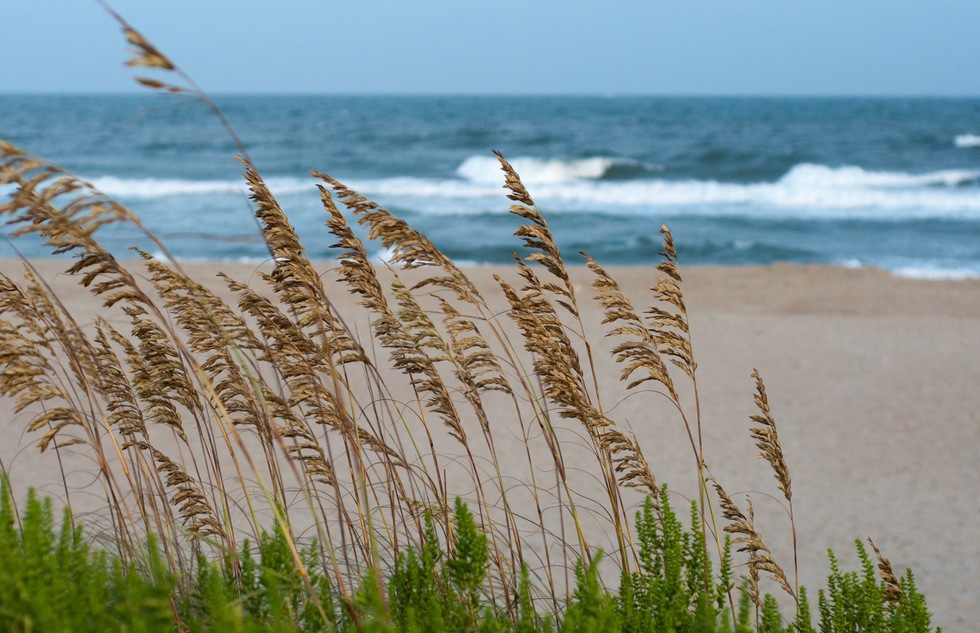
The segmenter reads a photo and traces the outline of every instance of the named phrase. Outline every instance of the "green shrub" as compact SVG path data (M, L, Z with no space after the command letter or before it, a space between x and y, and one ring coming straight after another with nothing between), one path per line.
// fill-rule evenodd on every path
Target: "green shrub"
M4 472L0 489L0 631L70 631L74 632L133 631L171 631L174 625L173 595L174 579L167 573L154 548L148 544L146 554L152 566L139 570L102 551L94 550L66 511L60 529L55 532L51 499L40 499L31 490L18 519L8 479Z
M257 559L248 543L221 563L200 557L195 575L178 580L167 571L152 539L146 543L144 565L124 565L117 556L91 547L67 514L56 532L51 502L30 492L19 523L8 482L4 474L0 516L0 631L201 631L282 633L324 631L397 631L406 633L452 631L691 633L809 633L813 631L804 588L793 621L786 620L772 595L765 595L754 624L749 586L742 583L736 617L726 600L731 579L723 564L716 576L703 553L704 537L697 520L686 530L673 511L665 487L658 506L649 499L635 517L642 564L637 571L622 576L618 596L603 584L600 572L601 554L575 564L575 587L557 623L534 610L529 570L521 568L514 612L489 599L488 542L462 500L455 505L452 555L446 555L431 518L427 521L425 543L400 554L389 577L378 577L369 571L347 605L317 563L315 543L304 550L310 584L300 578L289 551L289 541L281 531L260 535ZM860 541L856 543L862 571L841 572L835 553L830 552L831 575L819 601L821 633L857 631L907 633L932 631L925 598L917 591L911 571L893 585L878 580L871 557Z
M911 569L907 570L902 580L896 578L887 561L879 556L879 561L885 580L880 580L871 557L861 540L855 540L856 547L861 566L861 571L842 572L834 552L828 551L831 572L827 584L827 589L819 591L820 633L841 633L852 631L907 633L930 631L931 619L924 596L918 592Z

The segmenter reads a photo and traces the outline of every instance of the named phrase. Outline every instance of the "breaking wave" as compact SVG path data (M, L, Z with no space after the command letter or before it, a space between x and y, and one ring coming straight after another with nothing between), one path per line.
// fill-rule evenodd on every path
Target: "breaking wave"
M980 170L956 169L919 173L873 171L854 166L833 167L808 163L798 164L775 181L748 183L650 177L650 166L643 167L647 177L619 180L603 178L618 164L617 159L596 158L579 160L517 159L513 162L536 202L551 212L589 211L617 215L667 214L772 217L886 219L890 220L934 218L980 219ZM507 205L501 188L503 177L496 159L467 158L456 171L462 177L448 178L400 177L349 181L351 187L387 205L422 213L507 213ZM103 193L125 200L148 200L175 197L244 196L248 193L243 181L227 180L202 181L171 179L100 177L90 180ZM266 181L274 195L316 194L314 179L282 177Z
M975 148L980 147L980 135L972 134L962 134L964 135L959 135L954 138L954 145L958 148Z

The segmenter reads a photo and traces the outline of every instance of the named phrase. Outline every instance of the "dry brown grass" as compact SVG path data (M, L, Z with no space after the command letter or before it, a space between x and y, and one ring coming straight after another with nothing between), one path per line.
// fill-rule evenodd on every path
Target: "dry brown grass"
M593 559L597 544L589 542L585 522L603 524L618 568L627 572L638 564L629 518L645 494L657 499L661 489L636 437L612 417L606 404L630 395L668 400L689 437L702 522L721 553L724 530L748 553L751 576L767 571L792 596L796 593L752 522L715 481L714 492L728 526L717 529L703 445L694 351L679 265L671 234L663 228L663 259L647 307L638 310L609 273L585 254L621 374L613 387L596 369L594 337L581 320L582 306L547 222L513 168L499 153L503 181L525 250L515 256L515 276L496 278L506 310L481 295L463 270L408 224L328 175L314 171L337 254L336 277L357 300L358 313L340 311L275 197L242 149L244 176L274 269L252 281L219 278L237 300L229 302L169 260L122 261L97 241L102 226L124 222L144 232L138 217L76 176L0 141L0 184L16 186L0 213L21 234L36 234L56 252L75 258L65 271L103 301L104 315L91 327L82 327L26 264L23 279L0 277L0 394L35 415L28 426L42 451L82 445L94 457L116 544L124 558L136 558L147 531L157 535L175 571L193 567L194 554L237 551L243 539L275 522L292 539L294 563L302 570L296 539L316 535L323 561L341 592L358 584L367 568L389 568L398 549L419 544L429 515L452 549L452 506L457 495L467 499L490 542L494 588L509 605L525 563L555 596L569 591L571 562ZM754 436L792 512L790 478L759 374ZM170 60L123 21L134 55L131 65L169 72L189 81ZM348 216L393 253L387 271L374 267ZM498 453L500 437L518 437L526 452L521 473ZM219 112L195 86L139 78L149 89L193 93ZM680 395L679 381L690 383L690 401ZM588 472L585 484L571 470Z
M517 231L530 254L515 256L516 278L496 278L507 309L493 308L461 269L406 223L325 174L318 173L328 229L337 240L336 277L359 302L360 315L341 314L276 200L253 165L244 160L245 178L275 268L251 283L220 276L238 302L229 302L173 264L141 254L144 263L117 260L96 240L97 224L139 220L77 178L5 144L2 159L3 182L17 184L18 193L0 209L22 232L33 232L76 258L66 271L103 300L105 313L91 328L80 327L27 267L22 281L4 277L0 285L3 343L0 393L15 400L17 411L42 408L27 430L39 432L41 451L82 444L95 455L120 552L127 557L148 530L160 535L174 569L192 567L191 553L204 549L230 552L273 520L294 538L313 529L340 587L354 585L367 566L390 564L394 551L419 542L426 515L439 518L443 536L452 535L451 506L458 495L471 502L490 541L498 591L510 601L519 568L527 563L556 595L568 590L569 562L595 555L583 522L603 522L621 570L637 566L629 515L645 494L657 498L661 489L636 437L607 413L600 397L618 399L629 393L669 400L688 432L704 524L714 526L697 404L691 412L675 386L678 379L696 384L696 369L676 253L666 227L660 277L651 290L654 303L641 314L608 272L586 255L616 361L622 367L618 394L596 371L592 344L560 250L516 172L499 157L515 215L529 221ZM752 525L718 486L723 513L749 554L750 569L772 572L781 586L793 591ZM789 503L789 477L760 378L753 433ZM344 207L394 254L389 270L378 271L338 206ZM526 446L525 473L498 457L496 436L517 435ZM581 486L569 473L571 454L575 469L593 472L595 485Z

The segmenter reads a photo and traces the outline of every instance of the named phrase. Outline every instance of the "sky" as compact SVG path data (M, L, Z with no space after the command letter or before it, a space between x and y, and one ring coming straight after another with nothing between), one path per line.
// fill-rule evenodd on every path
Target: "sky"
M109 0L112 6L210 93L469 94L838 95L980 96L980 0L591 0L432 0L412 2L385 0L171 0ZM125 67L126 46L118 26L95 0L0 0L0 93L91 93L139 91Z

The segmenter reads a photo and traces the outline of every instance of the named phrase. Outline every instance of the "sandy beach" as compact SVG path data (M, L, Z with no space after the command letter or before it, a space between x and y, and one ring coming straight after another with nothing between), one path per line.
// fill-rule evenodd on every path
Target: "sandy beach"
M980 629L980 540L976 527L980 524L980 462L977 451L980 439L980 281L924 281L899 278L877 270L780 265L769 267L699 267L682 269L694 343L707 465L740 503L748 492L757 508L757 525L779 558L786 560L790 532L785 512L770 496L778 494L769 466L757 459L748 431L754 410L752 370L756 367L764 378L793 481L800 550L800 579L815 595L827 573L826 550L833 547L846 568L856 568L853 540L872 537L897 570L912 567L935 615L933 622L950 631ZM678 418L651 409L643 398L629 398L609 406L611 417L635 433L657 477L679 491L691 490L690 449ZM57 470L41 466L23 417L4 414L0 424L0 456L17 484L56 490ZM31 262L82 324L89 324L101 311L99 303L64 274L65 261ZM609 269L637 306L647 306L657 271L639 267ZM587 329L603 332L599 307L589 299L590 272L581 268L573 271ZM217 263L184 266L202 283L221 270L240 280L255 280L256 265ZM499 267L466 268L486 296L498 296L492 277ZM619 371L608 354L598 353L598 372L614 380ZM0 271L19 279L21 262L1 260ZM337 302L354 300L338 292Z

